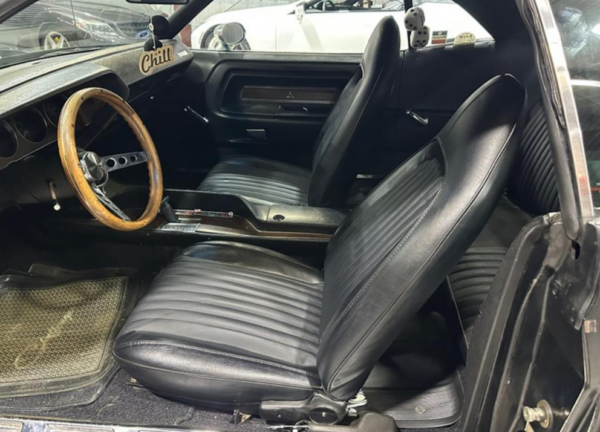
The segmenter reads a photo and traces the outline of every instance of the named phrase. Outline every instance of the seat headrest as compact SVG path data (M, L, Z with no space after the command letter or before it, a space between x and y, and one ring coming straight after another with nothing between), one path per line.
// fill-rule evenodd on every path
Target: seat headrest
M413 7L408 10L405 14L404 20L406 29L410 31L414 31L422 29L425 23L425 15L423 9L419 7Z

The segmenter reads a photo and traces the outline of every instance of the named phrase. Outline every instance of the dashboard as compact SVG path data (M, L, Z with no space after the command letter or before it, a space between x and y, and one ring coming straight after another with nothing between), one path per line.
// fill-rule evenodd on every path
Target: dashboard
M141 57L147 55L141 44L115 47L63 56L0 69L0 199L23 204L50 201L53 193L60 198L70 197L74 194L64 174L58 153L57 138L57 127L62 108L71 95L82 88L99 87L112 91L136 107L147 107L154 94L166 88L167 84L181 76L193 59L191 52L180 41L170 41L174 54L172 62L150 73L142 73L139 66ZM98 99L89 99L83 103L78 114L76 125L77 146L85 150L99 137L122 121L113 108ZM49 191L49 183L53 184L56 190Z

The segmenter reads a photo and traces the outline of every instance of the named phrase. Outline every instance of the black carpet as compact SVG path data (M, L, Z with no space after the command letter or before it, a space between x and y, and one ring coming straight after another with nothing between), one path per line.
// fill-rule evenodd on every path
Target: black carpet
M237 425L230 423L232 413L200 408L158 397L146 389L132 384L129 376L124 370L119 370L114 376L100 396L93 402L86 405L46 411L20 411L13 409L11 415L25 415L29 417L42 417L47 419L64 420L125 425L158 426L172 426L223 431L240 431L247 432L267 430L265 422L259 419L252 419L246 423ZM48 395L47 398L54 398L58 395Z

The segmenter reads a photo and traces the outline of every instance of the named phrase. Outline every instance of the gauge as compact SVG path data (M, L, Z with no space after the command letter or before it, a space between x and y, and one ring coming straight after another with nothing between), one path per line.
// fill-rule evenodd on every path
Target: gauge
M84 100L79 109L77 116L76 129L81 129L88 126L92 123L94 117L106 103L96 97ZM63 96L65 100L77 91L89 87L101 87L97 81L93 80L83 86L81 86L65 91L62 96Z
M103 107L105 103L101 100L97 98L93 98L87 99L82 103L77 116L77 128L88 126L92 121L97 112Z
M30 108L16 114L13 118L16 129L19 134L28 141L35 143L41 142L45 139L47 132L47 126L43 116L37 109Z
M43 102L43 107L44 113L50 123L55 127L57 127L61 111L65 101L62 96L55 96Z
M0 158L8 158L13 157L17 150L17 140L14 132L7 122L3 121L0 121Z

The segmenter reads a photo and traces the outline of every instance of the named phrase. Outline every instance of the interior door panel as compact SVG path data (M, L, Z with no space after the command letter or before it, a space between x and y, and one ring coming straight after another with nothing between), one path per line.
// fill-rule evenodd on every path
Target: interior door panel
M202 85L196 97L203 101L195 104L208 119L211 136L221 157L233 154L247 154L281 160L308 167L311 162L316 139L327 117L344 87L359 66L361 55L355 55L196 51L194 62L186 75ZM466 98L486 81L499 74L511 73L526 84L528 77L523 74L531 70L532 52L517 42L504 41L501 47L490 41L464 46L440 46L402 52L397 69L397 78L384 111L385 125L374 132L368 158L361 162L364 174L385 175L434 137ZM417 116L406 115L409 110Z
M396 162L408 157L433 138L443 127L462 102L487 81L496 75L509 73L514 75L523 82L527 81L526 71L531 71L531 60L533 56L529 48L517 43L506 42L500 47L492 42L481 42L474 45L434 47L407 51L398 82L399 88L396 109L398 113L396 117L394 133L385 135L390 141L383 140L381 154L393 152L396 157L387 159ZM426 126L405 113L410 110L426 121Z
M320 130L342 90L358 67L360 56L289 55L262 53L219 53L206 51L195 53L195 61L204 72L207 114L215 141L221 148L222 155L231 153L260 155L308 166L311 160L315 141Z

